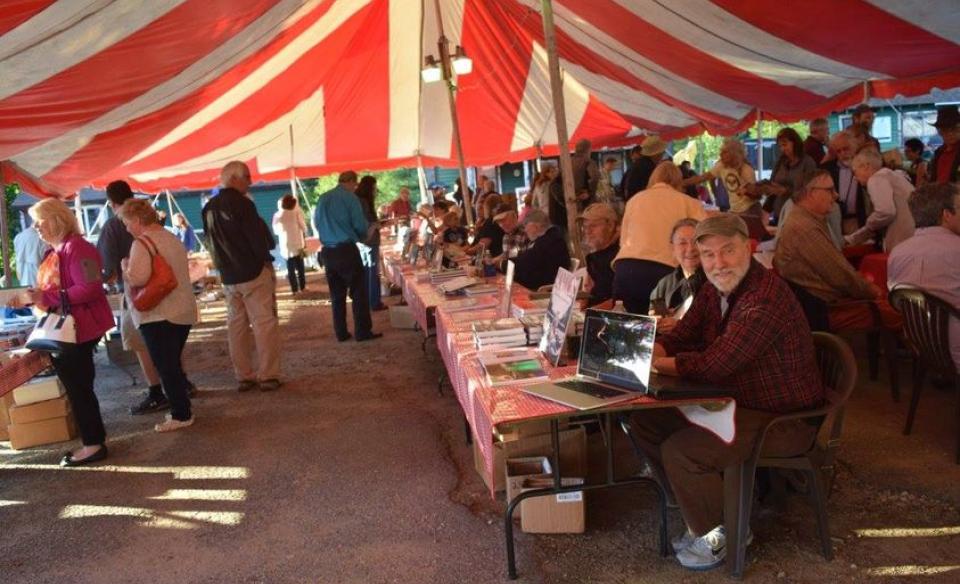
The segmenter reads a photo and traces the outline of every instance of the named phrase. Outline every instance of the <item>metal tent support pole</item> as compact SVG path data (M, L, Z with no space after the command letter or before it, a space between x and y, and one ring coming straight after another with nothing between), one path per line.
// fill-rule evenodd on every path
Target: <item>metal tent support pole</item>
M453 134L461 183L463 187L464 208L468 225L474 224L472 205L472 199L467 188L467 175L457 112L455 92L456 88L452 78L452 68L448 44L448 39L444 36L442 17L439 0L435 0L435 9L440 37L438 41L438 47L440 55L443 79L447 86Z
M547 51L554 112L557 128L559 155L567 213L568 231L574 258L579 259L583 264L584 258L581 248L577 219L578 212L571 158L569 150L568 133L563 95L563 85L558 56L551 0L541 0L544 33Z
M762 123L762 111L758 108L757 113L756 131L757 129L757 164L758 168L756 169L757 175L757 181L762 180L763 166L763 146Z

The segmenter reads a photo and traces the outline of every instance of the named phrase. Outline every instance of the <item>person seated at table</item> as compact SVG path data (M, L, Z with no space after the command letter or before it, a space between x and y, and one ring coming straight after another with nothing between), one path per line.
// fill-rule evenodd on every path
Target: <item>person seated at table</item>
M584 291L589 294L587 307L613 308L613 282L614 278L613 261L620 249L619 238L619 216L613 205L606 203L595 203L586 208L581 217L585 242L591 252L585 256L587 276L584 282Z
M804 289L826 303L830 330L862 330L875 326L874 308L869 305L874 304L878 310L883 326L897 331L902 325L902 320L887 302L881 289L858 273L833 243L825 218L833 208L837 194L829 171L819 169L802 190L793 194L794 205L789 219L779 232L779 240L773 260L774 267L783 278Z
M504 232L494 219L495 211L502 202L500 195L493 193L487 195L481 207L475 227L475 236L471 246L467 248L466 252L471 255L479 252L482 244L484 250L490 252L491 257L498 257L504 252L502 247Z
M502 240L502 253L493 259L494 264L498 266L502 271L506 269L506 261L514 258L528 248L531 242L527 236L519 218L515 207L508 203L501 203L493 212L493 220L504 233Z
M907 201L914 188L905 174L885 168L880 154L872 149L864 149L854 157L852 167L858 182L865 186L873 207L863 227L844 238L849 245L861 244L872 238L882 238L883 251L890 253L898 243L912 236L914 229L914 222Z
M436 236L436 241L442 245L445 249L443 260L443 266L449 268L457 267L457 263L452 259L451 255L460 255L467 241L468 234L465 228L460 225L460 219L459 214L454 211L448 211L443 217L441 227Z
M696 227L695 239L707 279L687 314L672 331L657 335L653 365L661 375L673 375L727 389L736 402L734 418L736 433L729 444L703 428L692 425L674 408L661 408L634 413L633 432L654 463L662 465L687 527L685 535L673 541L679 563L687 569L706 570L721 564L725 557L723 470L748 458L763 427L777 415L819 407L826 397L818 372L812 335L800 306L783 280L752 259L746 224L736 214L725 214L707 218ZM816 435L816 428L803 421L782 423L766 441L765 454L785 456L806 452Z
M917 189L909 198L909 204L916 228L913 236L903 242L890 254L888 262L888 285L892 288L902 285L918 288L945 301L960 312L960 190L955 183L930 183ZM955 315L950 318L948 329L953 360L960 371L960 319Z
M400 219L408 219L412 213L412 207L410 201L410 190L406 187L401 187L398 192L398 196L389 204L388 213L391 218Z
M669 241L672 227L678 220L686 218L705 219L707 215L700 202L687 196L680 191L682 176L678 167L671 162L665 160L657 166L650 178L650 187L631 197L627 203L621 226L620 250L614 262L614 298L622 301L627 311L636 314L648 314L650 295L660 279L672 272L676 265Z
M523 228L531 243L530 247L514 259L515 265L514 281L531 290L553 283L560 268L569 268L570 258L566 242L560 230L551 224L548 214L538 209L530 212L524 220Z
M422 257L429 263L432 256L433 248L433 238L436 231L436 227L433 221L433 206L427 203L419 205L417 214L411 218L409 251L411 264L416 264L418 259Z
M651 294L651 314L662 316L657 325L659 331L666 332L672 329L684 314L675 317L680 308L699 291L706 279L701 266L699 251L695 242L695 234L698 221L694 219L682 219L674 224L670 239L674 257L679 265L675 270L660 280Z

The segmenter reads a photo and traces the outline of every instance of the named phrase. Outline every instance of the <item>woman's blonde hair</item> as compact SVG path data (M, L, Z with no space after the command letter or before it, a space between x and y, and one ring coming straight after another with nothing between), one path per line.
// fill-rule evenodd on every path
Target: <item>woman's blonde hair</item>
M40 201L29 208L28 213L34 221L41 221L48 225L50 235L57 240L63 240L73 234L80 234L80 229L76 216L63 201L53 198L48 198Z
M658 183L665 183L679 190L683 180L681 171L672 161L663 161L657 165L649 179L648 185L654 185Z
M146 225L159 224L159 217L157 212L152 206L149 201L142 199L128 199L120 208L118 213L121 219L126 221L139 220L141 224Z

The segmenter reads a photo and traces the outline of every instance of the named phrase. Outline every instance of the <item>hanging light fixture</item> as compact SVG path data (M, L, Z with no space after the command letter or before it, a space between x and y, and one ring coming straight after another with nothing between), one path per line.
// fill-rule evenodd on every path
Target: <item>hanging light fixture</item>
M462 46L458 45L457 44L454 55L452 55L452 67L454 72L458 75L465 75L472 72L472 60L467 56L465 51Z
M433 83L442 80L442 72L440 64L434 56L428 55L425 59L425 64L421 72L421 76L424 83Z

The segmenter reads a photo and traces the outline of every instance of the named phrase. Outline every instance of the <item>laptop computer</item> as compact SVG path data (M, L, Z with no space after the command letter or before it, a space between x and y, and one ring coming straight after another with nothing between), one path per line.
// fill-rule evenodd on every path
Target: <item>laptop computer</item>
M589 309L585 312L585 320L576 375L567 379L527 386L521 389L526 393L582 410L597 408L632 399L648 391L656 328L656 319L649 316Z

